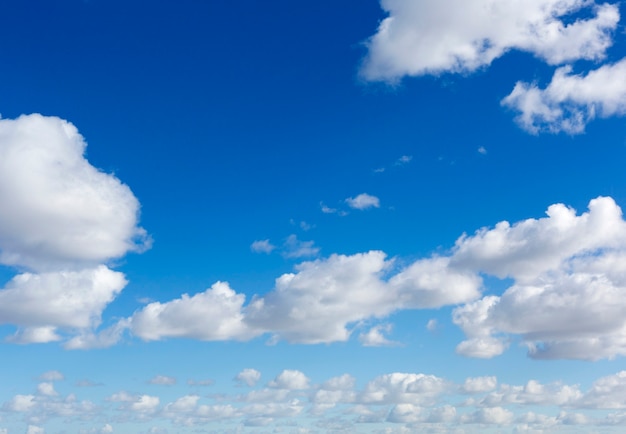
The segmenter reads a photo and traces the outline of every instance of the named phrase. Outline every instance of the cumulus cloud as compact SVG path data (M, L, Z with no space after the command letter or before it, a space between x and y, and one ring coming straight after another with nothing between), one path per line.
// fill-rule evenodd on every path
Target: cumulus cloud
M399 344L393 341L388 340L385 335L391 333L392 329L393 328L391 324L381 324L371 328L367 333L361 333L359 336L359 341L365 346L369 346L373 347L380 346L394 346Z
M355 197L347 198L345 201L351 209L364 210L370 208L380 208L380 201L378 197L370 195L366 193L362 193Z
M370 252L351 256L333 255L326 259L302 263L296 267L297 273L284 274L276 280L275 289L261 298L253 299L246 311L246 322L256 329L273 333L282 338L293 342L310 343L345 341L350 335L347 324L372 316L380 316L388 314L393 308L394 301L393 295L385 291L380 276L387 266L383 252Z
M619 10L617 5L606 4L598 5L594 1L578 0L536 0L521 2L500 2L493 0L449 0L444 2L436 0L415 1L407 0L382 0L381 5L388 15L380 24L377 33L366 42L368 53L361 68L361 75L368 80L398 81L401 77L448 72L469 72L488 65L495 59L513 49L529 52L550 64L561 64L581 59L595 60L604 58L606 49L612 44L612 34L619 20ZM569 16L582 10L589 13L590 17L567 23Z
M553 133L564 132L571 134L583 133L587 123L597 117L607 117L626 114L626 58L616 63L604 65L585 74L575 75L571 66L565 66L557 69L550 83L543 90L535 83L518 82L511 93L502 100L502 104L520 113L516 119L521 127L534 134L544 131Z
M100 325L102 312L127 284L124 274L110 270L104 263L129 253L142 251L150 247L150 239L143 228L138 226L139 203L129 188L112 175L101 172L84 158L86 143L73 124L58 118L34 114L0 121L0 263L26 270L9 281L0 291L0 323L16 325L19 329L8 340L18 343L40 343L62 340L69 333L85 334Z
M238 384L242 385L244 384L250 387L255 386L258 381L259 381L261 377L261 373L255 369L247 368L241 371L234 379Z
M245 295L236 293L226 282L217 282L209 289L204 292L190 296L184 293L180 298L165 303L153 302L134 313L130 320L130 328L133 334L145 340L158 340L169 337L181 337L210 340L246 339L255 335L243 321L242 307L245 300Z
M112 175L96 170L84 157L86 143L75 127L62 119L35 115L0 120L0 262L9 265L25 266L37 271L56 270L60 267L93 266L112 258L120 257L130 251L142 251L150 245L144 229L137 226L139 203L129 188Z
M309 388L309 380L304 373L296 370L284 370L273 380L267 385L270 387L280 389L296 390L307 389Z
M99 326L102 312L127 283L124 274L110 270L103 264L93 269L85 269L78 271L46 272L41 274L25 273L15 276L0 292L0 323L20 325L19 331L9 340L20 343L47 342L62 339L56 332L57 328L84 330Z
M506 346L508 336L517 335L529 348L529 355L538 358L571 358L592 360L626 354L626 322L621 313L626 307L622 294L626 291L626 227L621 210L611 198L598 198L589 202L589 211L580 215L562 205L553 205L548 210L548 217L539 220L529 219L511 226L505 222L500 223L493 229L478 231L473 237L462 237L457 241L453 262L501 277L511 277L515 282L500 296L489 296L455 309L453 319L464 331L470 339L460 344L456 351L466 355L478 357L490 357L501 353Z

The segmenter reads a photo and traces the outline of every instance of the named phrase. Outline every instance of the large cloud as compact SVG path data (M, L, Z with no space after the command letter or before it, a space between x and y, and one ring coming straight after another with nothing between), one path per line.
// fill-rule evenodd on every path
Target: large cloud
M276 338L299 343L324 343L348 340L354 329L364 321L384 317L399 309L433 308L470 301L480 296L481 278L467 271L451 269L447 258L431 258L417 261L398 272L389 280L386 275L391 273L394 261L388 260L383 252L371 251L352 255L332 255L327 258L302 263L296 266L296 272L284 274L277 279L273 290L261 297L255 296L248 305L244 306L245 296L237 293L225 283L218 283L205 292L163 303L152 303L136 312L129 321L133 333L147 341L169 337L183 337L207 340L246 339L268 332Z
M101 313L127 283L123 274L111 270L104 264L111 259L118 258L130 251L140 251L149 247L150 241L144 229L138 226L139 203L129 188L112 175L99 171L84 158L86 143L73 124L58 118L34 114L13 119L0 119L0 263L29 270L14 277L0 292L0 323L16 324L19 328L11 340L22 343L61 340L59 329L75 334L84 335L100 324Z
M571 134L583 133L587 123L597 117L607 117L626 114L626 58L616 63L604 65L585 74L577 75L572 73L572 67L566 66L557 69L547 87L541 90L536 83L531 84L522 82L517 83L510 95L503 99L502 104L518 111L517 121L521 127L532 133L544 131L555 133L562 131Z
M588 213L577 216L574 211L557 204L549 208L547 218L536 220L530 219L511 226L504 222L496 225L495 229L478 231L473 237L463 237L457 243L453 262L502 277L513 277L516 281L500 296L492 295L454 310L454 320L470 338L456 348L462 354L479 357L490 357L502 353L509 335L519 335L533 357L590 359L609 358L626 353L626 296L626 226L620 209L611 198L598 198L590 202Z
M149 242L143 229L137 226L139 203L129 188L112 175L96 170L84 157L86 143L73 125L59 118L34 114L13 120L7 119L0 120L0 260L3 264L22 266L38 271L98 264L111 258L120 257L129 251L143 250Z
M381 7L390 15L381 22L377 32L367 43L368 53L360 71L366 80L396 81L404 76L415 76L445 72L467 72L488 65L495 59L512 49L529 52L551 64L560 64L580 59L601 59L612 42L611 34L620 19L617 5L603 4L598 6L594 1L580 0L534 0L516 1L478 0L381 0ZM591 17L567 23L571 15L582 9L590 13Z

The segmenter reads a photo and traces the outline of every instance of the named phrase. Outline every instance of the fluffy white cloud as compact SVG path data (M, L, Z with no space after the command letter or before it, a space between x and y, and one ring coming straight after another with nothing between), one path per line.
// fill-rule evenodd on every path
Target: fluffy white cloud
M234 379L240 384L244 384L250 387L255 386L258 381L259 381L261 377L261 373L255 369L248 368L241 370Z
M499 222L493 229L482 228L472 236L462 236L456 241L451 261L453 266L482 272L502 278L511 276L519 281L529 281L546 272L557 269L565 260L574 256L593 252L599 249L615 248L626 245L626 223L622 218L622 211L612 198L600 197L589 202L589 211L577 216L575 210L562 204L551 205L546 211L547 217L539 219L527 219L512 225L506 221Z
M285 274L277 279L275 290L260 298L254 299L247 308L246 322L256 329L274 333L280 337L293 342L314 343L347 340L350 335L347 324L372 316L380 316L388 314L393 309L394 299L393 295L386 291L379 275L387 266L383 252L370 252L351 256L333 255L327 259L302 263L296 267L297 273Z
M514 414L509 410L499 407L495 407L491 408L486 408L478 410L470 414L462 415L459 419L460 423L493 424L502 425L511 423L514 419Z
M406 373L393 373L380 376L369 382L358 396L358 401L365 404L402 404L406 403L420 406L434 403L437 397L443 393L448 389L449 385L444 379L430 375Z
M385 337L385 333L389 334L392 330L392 324L381 324L371 328L367 333L361 333L359 337L360 342L365 346L391 346L398 345L398 343L389 340Z
M284 370L273 380L267 385L270 387L280 389L294 390L309 389L309 380L304 373L296 370Z
M554 133L562 131L571 134L583 133L587 123L597 117L607 117L626 114L626 58L616 63L604 65L583 75L575 75L571 66L558 68L546 88L540 89L536 83L518 82L509 96L503 99L502 104L520 112L516 119L520 126L531 133L546 131Z
M50 272L38 274L26 273L15 276L0 292L0 323L13 324L23 327L11 340L22 343L55 341L61 339L56 333L56 328L73 329L88 329L99 326L102 312L127 283L122 273L115 272L102 265L95 268L76 271Z
M626 226L620 209L611 198L598 198L590 202L588 212L577 217L576 212L561 205L554 205L549 208L547 218L537 220L531 219L512 225L504 222L489 230L482 230L472 237L462 237L457 243L452 261L455 265L469 267L501 277L512 277L516 281L500 296L489 296L456 309L454 313L454 322L461 327L470 339L456 348L461 354L488 358L504 351L507 335L519 335L529 347L530 356L544 358L571 358L590 359L609 358L626 353L626 322L622 314L626 306L623 295L626 291Z
M226 282L217 282L209 289L204 292L191 296L184 294L178 299L165 303L153 302L134 313L130 320L130 327L133 334L145 340L158 340L169 337L184 337L205 340L247 339L254 336L254 332L249 329L243 321L242 307L245 300L245 295L235 293Z
M487 377L483 377L467 378L464 383L461 389L463 393L468 393L472 394L477 393L487 392L491 391L496 388L497 384L497 378L494 376L489 376Z
M102 312L127 283L123 274L111 270L102 264L132 251L143 251L151 245L144 229L138 226L139 203L129 188L112 175L101 172L84 158L86 143L73 125L59 118L32 114L13 119L0 119L0 263L29 270L12 278L0 292L0 323L16 325L19 329L8 340L18 343L50 342L64 339L68 334L89 335L100 324Z
M380 23L377 33L367 41L368 53L362 65L361 74L367 80L397 81L402 77L447 72L468 72L487 65L511 49L529 52L551 64L560 64L580 59L598 60L604 57L606 49L612 44L612 31L616 29L619 18L618 6L607 4L597 5L594 1L580 0L535 0L502 2L494 0L425 0L421 1L403 0L381 0L381 7L390 15ZM591 17L566 23L570 15L584 9Z
M363 210L370 208L380 208L380 201L378 197L370 195L366 193L362 193L355 197L347 198L345 201L349 207L354 209Z
M53 383L49 382L42 382L44 383L39 383L37 387L37 392L39 395L52 396L56 396L57 392L55 391Z
M150 245L144 230L137 226L139 203L129 188L112 175L96 170L84 157L86 143L73 125L61 119L34 114L17 118L0 120L0 263L25 266L37 271L57 270L61 267L95 265L111 258L121 257L129 251L143 250Z

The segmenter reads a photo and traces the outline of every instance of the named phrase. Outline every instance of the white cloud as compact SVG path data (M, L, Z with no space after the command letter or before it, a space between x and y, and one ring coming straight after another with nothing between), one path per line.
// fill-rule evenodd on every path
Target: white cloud
M109 259L120 257L129 251L140 251L150 246L144 230L137 226L139 203L128 187L112 175L97 171L84 157L86 143L72 124L55 117L46 117L35 114L14 119L0 119L0 262L9 265L25 266L37 271L57 270L61 267L93 266Z
M302 263L296 267L297 273L284 274L276 280L275 290L260 298L253 299L246 311L246 322L255 329L273 333L292 342L315 343L347 340L351 334L346 325L371 316L380 316L388 314L393 308L394 296L384 290L384 285L379 276L387 266L383 252L370 252L351 256L333 255L326 259Z
M309 380L306 375L299 371L295 370L284 370L272 381L267 385L270 387L280 389L296 390L307 389L309 388Z
M589 202L589 211L577 216L575 210L562 204L551 205L546 212L547 217L539 219L527 219L512 225L506 221L499 222L493 229L484 228L479 230L472 236L462 236L456 241L451 262L452 266L484 272L501 278L512 277L520 281L531 281L546 271L557 270L563 261L576 255L588 254L600 249L615 248L626 245L626 224L623 220L621 210L611 198L600 197Z
M354 209L363 210L370 208L380 208L380 200L375 196L370 195L366 193L362 193L352 198L347 198L345 201L349 207Z
M319 252L320 248L314 246L314 241L303 241L299 240L295 234L290 234L283 245L283 256L287 258L299 258L316 256Z
M43 434L45 433L45 429L44 428L33 425L29 425L27 429L27 434Z
M492 424L501 425L510 424L514 419L514 414L510 411L501 407L494 407L492 408L486 408L478 410L470 414L462 415L459 419L460 423L479 424Z
M77 271L49 272L39 274L25 273L15 276L0 292L0 323L14 324L23 328L10 340L21 343L44 342L60 340L55 328L87 330L100 325L102 311L115 297L127 283L122 273L115 272L102 265L96 268Z
M358 395L358 401L365 404L402 404L406 403L420 406L434 403L438 397L448 389L449 385L444 379L430 375L406 373L393 373L380 376L367 383L363 391Z
M244 384L248 386L248 387L252 387L256 385L256 383L260 380L261 376L260 372L254 369L250 368L246 368L241 371L234 379L240 384Z
M43 382L38 384L37 388L37 392L39 395L52 396L56 396L57 392L55 391L53 383L49 382Z
M452 267L449 257L433 257L426 259L421 259L414 262L389 279L389 286L395 290L398 308L403 309L415 309L432 308L461 303L476 299L480 294L480 290L483 280L472 271Z
M483 155L486 155L488 153L486 148L484 146L480 146L477 151L479 153Z
M270 243L269 239L264 239L266 240L258 240L253 242L250 247L253 252L258 253L264 253L269 254L277 247Z
M102 312L127 283L122 273L112 271L103 263L131 252L140 252L150 247L151 240L138 224L139 203L129 188L112 175L99 171L84 158L86 143L73 125L59 118L34 114L0 121L0 263L28 270L12 278L0 292L0 323L18 326L16 333L6 339L16 343L40 343L64 340L68 334L89 335L100 325Z
M3 404L3 409L10 411L17 412L24 412L28 411L36 405L35 396L33 395L21 395L17 394L8 403Z
M403 165L407 164L412 161L413 157L408 155L404 155L397 159L395 164L398 165Z
M497 385L497 378L494 376L488 376L486 377L481 377L467 378L464 383L461 389L463 393L468 393L472 394L477 393L487 392L491 391L495 389Z
M438 321L435 319L430 319L427 323L426 327L428 331L433 332L437 330L438 326Z
M130 405L130 409L135 412L149 414L155 412L160 402L159 397L147 395L141 395L135 400Z
M554 205L548 208L548 218L526 220L511 226L507 222L499 223L494 229L478 231L474 237L462 237L457 242L452 263L503 277L513 277L515 282L500 296L490 296L456 309L453 318L470 339L460 344L456 350L463 354L478 357L490 357L503 352L508 335L518 335L529 348L531 357L590 359L611 358L620 354L626 354L626 321L621 313L626 307L622 294L626 289L626 226L620 209L611 198L598 198L589 202L589 212L579 215L562 205Z
M252 337L255 333L249 329L243 321L242 309L245 299L245 295L235 293L226 282L217 282L209 289L204 292L190 296L184 293L180 298L165 303L153 302L134 313L130 320L130 327L133 334L145 340L158 340L169 337L184 337L210 341L215 340L244 339Z
M157 375L149 380L148 383L158 385L175 385L177 381L176 382L176 378L168 376L161 375Z
M587 123L597 117L607 117L626 114L626 64L626 58L616 63L604 65L583 75L575 75L571 66L565 66L557 69L546 88L540 89L536 83L531 84L522 82L517 83L510 95L502 100L502 104L521 113L516 119L520 126L531 133L546 131L554 133L563 132L574 134L582 133Z
M361 333L359 336L359 341L365 346L369 346L373 347L380 346L394 346L399 344L393 341L388 340L385 336L385 333L391 333L392 329L393 328L391 324L381 324L371 328L367 333Z
M513 49L529 52L551 64L560 64L580 59L598 60L604 58L606 49L612 44L612 31L616 29L619 18L619 6L607 4L596 5L594 1L578 0L537 0L500 2L495 0L424 0L419 2L408 0L381 0L381 6L390 15L380 23L377 33L367 41L368 52L361 69L362 76L368 80L398 81L404 76L415 76L448 72L469 72L488 65L495 59ZM593 16L566 24L569 15L583 9Z

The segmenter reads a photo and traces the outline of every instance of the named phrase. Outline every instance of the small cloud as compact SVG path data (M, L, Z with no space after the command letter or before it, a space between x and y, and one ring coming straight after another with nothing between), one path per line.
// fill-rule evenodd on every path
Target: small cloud
M176 379L173 377L158 375L149 380L148 382L149 384L162 385L166 385L170 386L176 384Z
M386 169L383 167L375 169L372 171L375 173L381 173L385 172Z
M315 256L319 253L320 249L319 247L314 247L314 241L302 241L298 240L296 235L292 233L286 240L283 246L283 256L287 258L298 258Z
M258 253L262 253L269 254L277 247L270 243L269 239L264 239L266 240L258 240L253 242L250 247L253 252Z
M348 198L344 201L348 204L348 206L354 209L363 210L370 208L380 208L380 201L378 197L370 195L366 193L363 193L353 198Z
M321 211L324 213L329 214L337 213L338 210L335 208L331 208L327 206L322 202L320 202Z
M57 392L55 391L53 383L49 382L43 382L38 384L37 388L37 392L39 395L46 396L56 396Z
M481 154L484 155L488 154L487 153L487 151L485 147L484 146L480 146L477 151Z
M426 327L428 331L433 332L438 328L438 321L435 319L430 319L427 324Z
M404 165L410 162L413 158L412 156L404 155L397 160L396 159L395 165Z
M234 379L238 384L240 386L247 385L245 386L251 387L255 386L261 377L261 373L255 369L247 368L241 371Z
M301 221L299 225L302 230L304 231L308 231L314 227L314 226L310 224L305 221Z
M359 341L365 346L373 347L388 346L394 346L398 345L398 342L390 341L383 335L392 332L392 324L382 324L373 327L366 333L361 333L359 336Z

